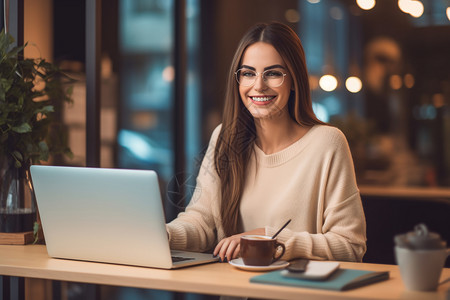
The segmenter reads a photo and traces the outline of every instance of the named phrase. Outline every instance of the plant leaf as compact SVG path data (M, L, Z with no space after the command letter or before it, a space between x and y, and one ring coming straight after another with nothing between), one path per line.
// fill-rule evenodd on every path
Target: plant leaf
M15 161L15 166L16 168L20 168L22 165L22 163L20 161L16 160Z
M40 108L34 111L36 112L33 113L38 114L38 113L47 114L53 112L54 112L54 106L52 105L47 105L45 106Z
M0 81L0 89L4 91L5 93L8 92L12 85L13 81L14 80L9 80L5 78L1 78Z
M32 130L31 126L27 123L23 123L19 126L15 126L11 128L12 130L13 131L19 133L24 133L31 132Z
M20 161L23 161L23 157L21 153L17 151L13 151L13 153L12 153L15 158Z

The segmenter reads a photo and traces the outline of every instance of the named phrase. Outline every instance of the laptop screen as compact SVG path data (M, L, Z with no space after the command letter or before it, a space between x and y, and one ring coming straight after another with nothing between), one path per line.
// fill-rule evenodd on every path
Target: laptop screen
M125 264L165 268L170 268L172 264L157 174L150 170L134 170L95 168L43 166L33 165L30 169L38 207L41 218L44 235L49 255L53 257Z

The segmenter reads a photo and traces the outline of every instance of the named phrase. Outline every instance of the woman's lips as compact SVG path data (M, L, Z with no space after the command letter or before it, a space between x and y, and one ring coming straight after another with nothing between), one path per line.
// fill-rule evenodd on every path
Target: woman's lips
M277 96L251 96L249 97L254 104L259 105L266 105L272 102L276 97Z

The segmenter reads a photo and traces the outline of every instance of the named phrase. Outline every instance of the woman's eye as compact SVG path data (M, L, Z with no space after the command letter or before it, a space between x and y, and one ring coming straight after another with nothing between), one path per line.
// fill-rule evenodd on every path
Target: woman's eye
M281 72L277 71L269 71L264 75L268 78L277 78L283 76L283 74Z
M255 75L255 73L254 72L246 71L242 71L241 74L241 76L246 77L254 77Z

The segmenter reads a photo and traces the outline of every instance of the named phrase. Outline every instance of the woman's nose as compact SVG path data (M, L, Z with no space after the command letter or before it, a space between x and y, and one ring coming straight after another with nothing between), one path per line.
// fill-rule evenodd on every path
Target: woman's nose
M255 85L254 83L254 88L255 90L260 91L267 89L267 87L266 83L263 78L262 74L259 74L256 78Z

